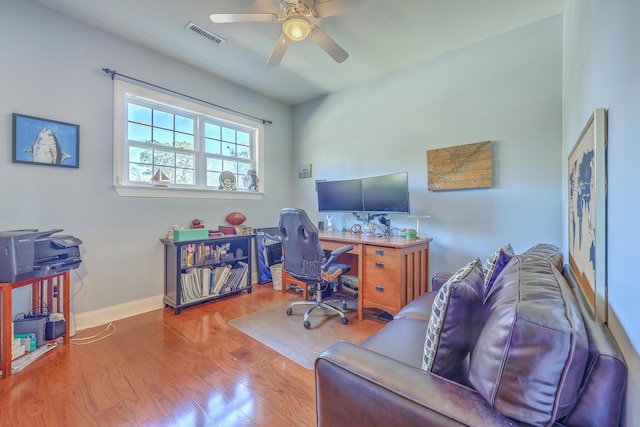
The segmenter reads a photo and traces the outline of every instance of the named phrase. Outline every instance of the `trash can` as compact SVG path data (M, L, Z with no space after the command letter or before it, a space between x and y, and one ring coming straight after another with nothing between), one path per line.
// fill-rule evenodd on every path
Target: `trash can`
M275 264L269 267L271 272L272 280L272 282L274 290L282 290L282 264Z

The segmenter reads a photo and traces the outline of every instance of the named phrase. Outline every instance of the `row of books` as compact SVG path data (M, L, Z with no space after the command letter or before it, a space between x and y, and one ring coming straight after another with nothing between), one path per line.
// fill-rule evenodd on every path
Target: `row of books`
M189 302L198 299L214 295L218 295L238 290L242 288L246 285L248 276L248 264L244 262L240 261L233 266L226 264L214 268L208 267L193 268L186 271L181 275L181 298L182 302Z
M216 245L201 243L197 244L193 243L194 244L188 244L181 247L181 261L182 267L189 267L203 264L207 262L219 262L222 255L227 253L230 249L230 243L226 243L222 245Z

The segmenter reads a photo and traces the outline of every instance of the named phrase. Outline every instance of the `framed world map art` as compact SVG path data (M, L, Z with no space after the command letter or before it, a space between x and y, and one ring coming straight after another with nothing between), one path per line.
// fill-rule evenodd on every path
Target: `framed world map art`
M603 323L607 322L606 226L607 190L606 186L607 124L607 114L605 109L596 109L590 118L568 157L568 229L569 263L588 302L597 319Z

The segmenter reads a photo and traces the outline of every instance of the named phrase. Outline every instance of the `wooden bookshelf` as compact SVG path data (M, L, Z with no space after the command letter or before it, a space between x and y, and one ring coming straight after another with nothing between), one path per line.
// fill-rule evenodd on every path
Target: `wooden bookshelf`
M193 240L176 242L168 239L161 239L165 249L165 290L164 301L165 307L172 307L177 316L183 309L191 306L208 302L244 291L251 293L252 251L254 235L225 235L225 236L199 240Z

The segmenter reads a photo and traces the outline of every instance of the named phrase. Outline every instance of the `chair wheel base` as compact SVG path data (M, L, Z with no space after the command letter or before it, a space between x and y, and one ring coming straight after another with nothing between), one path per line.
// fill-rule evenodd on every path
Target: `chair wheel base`
M329 304L325 303L322 299L321 293L317 290L316 301L298 301L292 302L286 310L286 315L292 315L293 307L296 306L310 306L304 314L303 321L303 325L305 329L309 329L311 327L311 323L308 319L314 309L321 308L326 309L335 314L339 314L341 323L346 325L348 323L348 319L343 311ZM347 307L346 301L343 300L342 306L346 311Z

